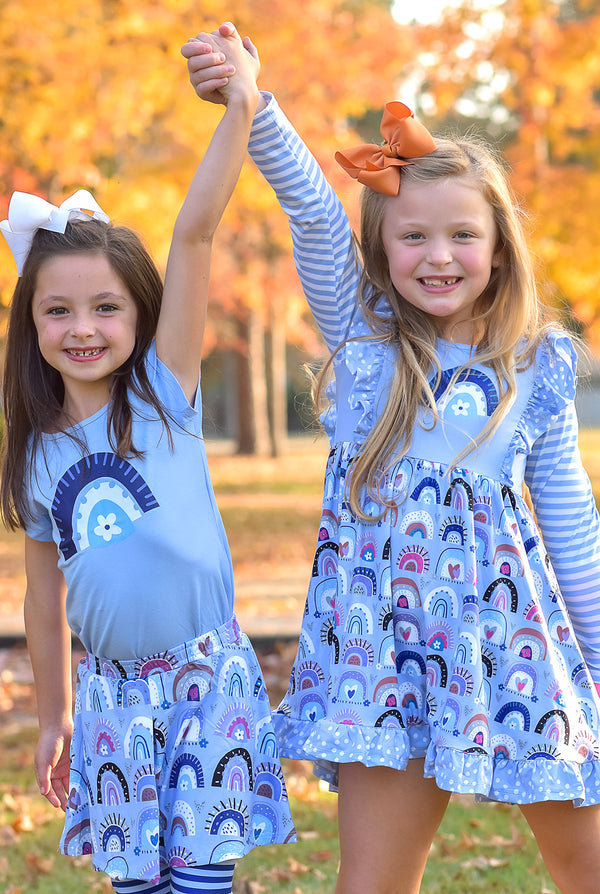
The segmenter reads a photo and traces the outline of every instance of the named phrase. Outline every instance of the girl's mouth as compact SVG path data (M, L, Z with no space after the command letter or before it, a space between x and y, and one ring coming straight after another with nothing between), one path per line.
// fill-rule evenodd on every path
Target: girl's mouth
M418 280L425 286L435 288L451 286L456 284L460 281L461 277L422 277Z
M106 349L98 347L99 348L85 348L87 349L69 348L65 349L65 353L71 358L78 361L84 361L97 358L104 353Z
M425 290L435 292L442 292L451 291L462 281L462 277L422 277L417 280Z

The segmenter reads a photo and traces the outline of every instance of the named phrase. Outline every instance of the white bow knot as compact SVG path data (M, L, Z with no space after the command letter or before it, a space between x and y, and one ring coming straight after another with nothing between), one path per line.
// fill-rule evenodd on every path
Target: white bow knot
M0 222L0 229L11 250L20 277L36 231L41 228L55 232L64 233L69 220L84 220L95 219L108 223L110 219L87 190L81 188L58 207L36 195L15 191L10 201L7 219Z

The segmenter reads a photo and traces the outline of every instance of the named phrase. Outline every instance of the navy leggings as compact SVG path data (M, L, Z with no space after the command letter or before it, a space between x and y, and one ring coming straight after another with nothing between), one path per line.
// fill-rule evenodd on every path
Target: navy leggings
M154 886L144 881L113 881L113 887L117 894L231 894L235 862L230 862L190 868L181 868L173 867L161 876L159 883Z

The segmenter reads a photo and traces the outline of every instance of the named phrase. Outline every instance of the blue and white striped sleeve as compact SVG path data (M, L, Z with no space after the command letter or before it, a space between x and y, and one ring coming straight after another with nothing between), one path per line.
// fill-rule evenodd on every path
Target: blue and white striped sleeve
M574 403L568 402L551 428L536 440L527 462L525 479L530 491L538 523L562 593L578 641L595 683L600 683L600 519L589 478L583 467L578 446L578 427Z
M307 300L329 349L334 350L345 338L355 306L360 269L347 216L337 196L325 178L316 160L287 119L272 96L263 93L269 104L255 118L249 143L251 157L274 190L281 207L288 217L293 241L295 262Z

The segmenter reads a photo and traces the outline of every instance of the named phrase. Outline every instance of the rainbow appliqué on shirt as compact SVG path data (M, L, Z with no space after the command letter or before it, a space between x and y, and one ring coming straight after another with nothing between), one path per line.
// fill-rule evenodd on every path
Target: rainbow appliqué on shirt
M127 461L110 452L99 452L84 457L67 470L58 483L51 509L60 537L59 549L65 560L89 548L103 548L125 539L133 533L135 522L145 513L159 506L158 502L140 473Z
M447 391L450 381L456 372L456 368L443 371L434 395L439 411L449 413L458 419L466 417L488 417L492 415L499 402L496 386L488 376L480 370L470 369L460 373L451 388Z

